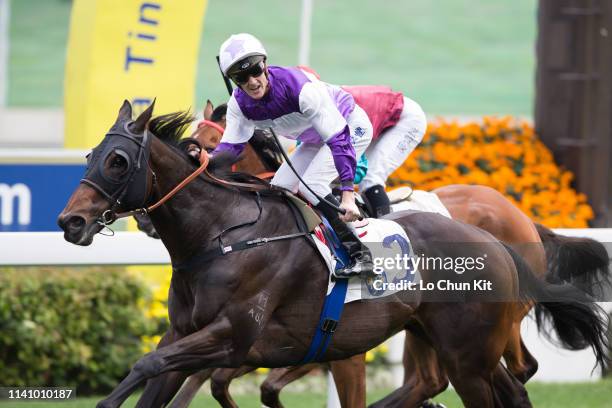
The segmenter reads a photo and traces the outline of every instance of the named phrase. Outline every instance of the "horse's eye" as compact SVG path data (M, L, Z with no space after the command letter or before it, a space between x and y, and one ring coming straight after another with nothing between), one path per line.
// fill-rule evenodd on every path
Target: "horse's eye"
M118 168L122 167L126 165L126 161L124 157L118 155L114 157L111 163L111 167Z

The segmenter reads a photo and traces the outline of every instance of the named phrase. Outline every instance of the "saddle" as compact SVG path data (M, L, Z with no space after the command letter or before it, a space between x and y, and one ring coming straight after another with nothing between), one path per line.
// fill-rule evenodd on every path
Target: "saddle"
M285 195L288 200L295 208L299 213L303 219L308 232L314 232L316 227L322 224L322 219L314 210L310 205L300 198L290 192L285 191Z

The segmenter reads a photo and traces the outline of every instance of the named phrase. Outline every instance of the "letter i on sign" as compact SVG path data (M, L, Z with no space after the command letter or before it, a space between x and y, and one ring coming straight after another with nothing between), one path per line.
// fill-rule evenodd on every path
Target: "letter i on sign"
M159 25L159 20L157 15L161 9L161 5L153 2L145 2L140 6L138 24L138 30L135 34L133 31L128 32L128 44L126 47L126 52L124 70L128 72L132 64L138 64L151 65L155 62L154 58L145 54L138 50L138 45L143 42L153 42L157 40L157 35L151 30Z

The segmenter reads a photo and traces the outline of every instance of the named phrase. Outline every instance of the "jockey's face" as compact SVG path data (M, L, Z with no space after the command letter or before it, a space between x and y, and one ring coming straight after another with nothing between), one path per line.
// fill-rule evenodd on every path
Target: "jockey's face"
M267 67L263 69L260 75L256 76L249 76L247 82L240 85L241 89L250 97L254 99L260 99L264 97L268 90L268 79L266 75Z

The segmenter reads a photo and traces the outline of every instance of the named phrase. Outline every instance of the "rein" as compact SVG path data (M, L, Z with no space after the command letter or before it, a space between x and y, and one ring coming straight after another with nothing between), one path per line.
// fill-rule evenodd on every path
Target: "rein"
M201 174L203 172L212 177L206 169L209 163L209 158L207 154L200 155L200 161L201 165L192 173L159 200L151 206L117 214L111 222L121 218L123 218L137 214L143 214L145 215L156 209L171 198L179 191ZM103 222L106 221L104 214L103 215Z
M201 164L198 168L158 201L149 207L137 209L113 215L112 211L108 210L102 216L100 223L106 226L119 219L135 215L146 215L165 203L183 188L201 174L204 173L210 178L219 184L227 186L232 186L250 189L253 191L257 191L270 188L269 186L256 184L227 181L219 178L211 174L207 169L210 159L208 154L200 154L199 158ZM224 130L221 126L211 121L203 120L198 124L198 128L205 126L211 126L223 132ZM264 176L271 173L263 173Z

